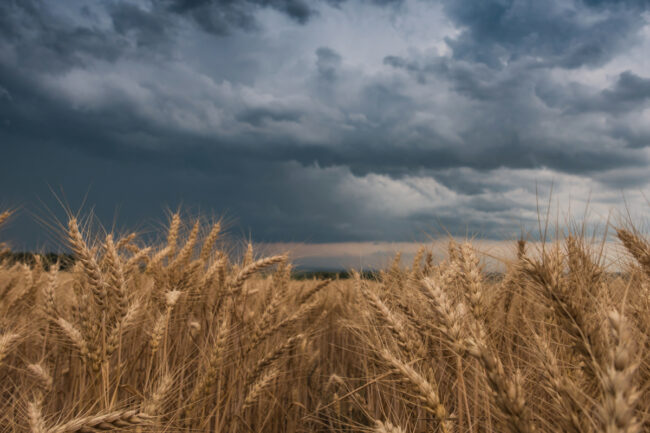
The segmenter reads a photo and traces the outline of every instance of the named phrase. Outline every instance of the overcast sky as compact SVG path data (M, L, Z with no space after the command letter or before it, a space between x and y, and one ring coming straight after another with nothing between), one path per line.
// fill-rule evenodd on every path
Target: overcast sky
M211 215L226 215L238 232L263 242L324 242L415 241L429 233L476 234L485 239L511 238L537 225L537 196L546 201L552 183L562 217L571 210L579 218L588 199L596 219L604 219L613 208L646 213L650 135L650 7L649 1L540 0L155 0L151 1L3 0L0 4L0 205L24 210L3 236L22 246L45 242L29 215L47 216L46 207L61 211L51 190L63 191L64 201L76 211L84 199L103 222L129 226L164 220L164 209L178 207Z

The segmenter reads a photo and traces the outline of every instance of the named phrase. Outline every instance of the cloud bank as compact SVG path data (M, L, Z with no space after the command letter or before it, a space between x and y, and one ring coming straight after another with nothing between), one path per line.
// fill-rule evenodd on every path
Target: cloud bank
M650 15L647 1L411 0L396 1L364 0L177 0L85 2L81 1L10 0L0 3L0 202L30 209L53 200L49 188L62 189L73 208L85 196L102 219L110 221L119 205L119 223L127 225L158 218L165 206L228 214L255 239L270 242L414 241L429 233L478 234L488 239L508 238L536 225L539 199L546 200L552 184L555 200L579 209L588 202L596 215L603 218L625 198L632 211L644 212L650 137ZM13 230L28 244L43 242L27 223L16 223Z

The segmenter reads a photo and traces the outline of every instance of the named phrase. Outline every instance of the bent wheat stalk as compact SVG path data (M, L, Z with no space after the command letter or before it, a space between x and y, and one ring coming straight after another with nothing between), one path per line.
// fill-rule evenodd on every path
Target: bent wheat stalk
M150 416L137 410L120 410L105 414L92 416L80 417L66 423L58 425L48 430L47 433L82 433L96 431L122 430L127 428L139 426L148 424L152 420Z

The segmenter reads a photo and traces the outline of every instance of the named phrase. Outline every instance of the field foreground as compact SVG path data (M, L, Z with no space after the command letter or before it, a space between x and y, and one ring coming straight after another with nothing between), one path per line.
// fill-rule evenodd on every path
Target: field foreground
M495 432L650 432L649 419L650 245L631 228L616 231L629 260L616 266L622 272L610 273L597 248L578 235L544 245L543 251L528 251L523 240L516 245L518 253L501 279L486 278L480 256L470 243L450 242L446 259L436 264L424 246L408 267L397 259L375 279L357 274L350 280L291 281L291 268L286 256L256 258L251 247L241 260L234 260L218 246L220 226L202 227L198 222L185 227L178 214L170 220L166 245L144 245L134 236L92 235L70 219L67 239L77 261L67 271L36 256L33 266L4 259L0 264L0 432L56 433L106 431L169 432ZM0 224L9 216L0 213Z

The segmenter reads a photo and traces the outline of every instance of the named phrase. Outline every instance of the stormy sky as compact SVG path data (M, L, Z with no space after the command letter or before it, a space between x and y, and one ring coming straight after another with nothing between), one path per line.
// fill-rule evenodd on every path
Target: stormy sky
M415 241L430 233L475 234L488 239L511 238L537 225L537 202L547 200L551 187L561 218L574 211L580 218L587 202L596 218L605 218L613 208L646 213L650 132L650 4L647 0L319 0L151 0L147 1L3 0L0 4L0 205L22 210L3 237L27 246L46 242L34 220L62 211L56 197L74 210L93 209L102 222L129 226L164 220L164 209L181 207L195 213L227 216L237 231L262 242L334 242Z

